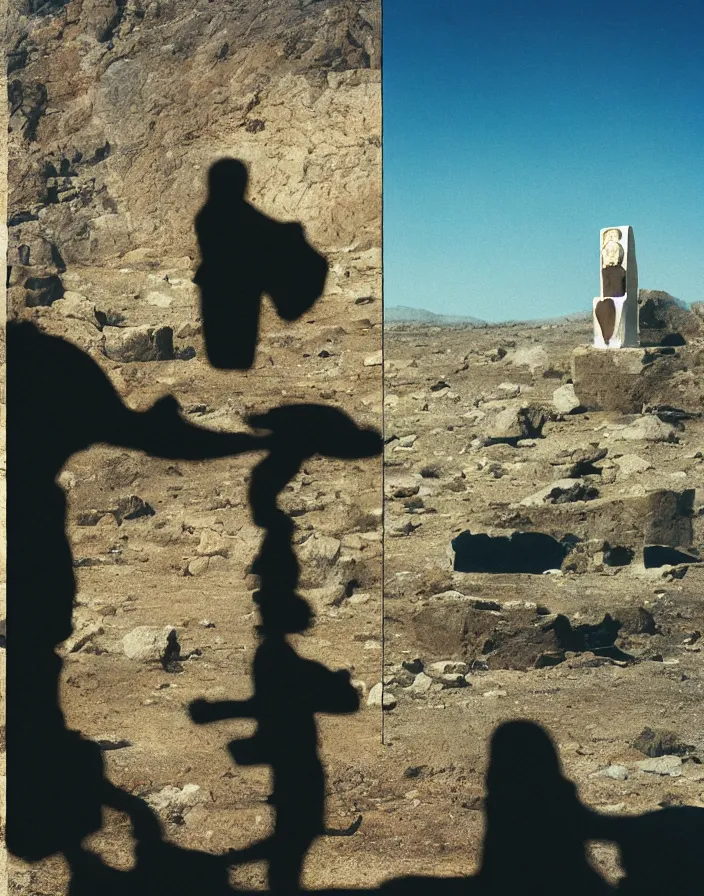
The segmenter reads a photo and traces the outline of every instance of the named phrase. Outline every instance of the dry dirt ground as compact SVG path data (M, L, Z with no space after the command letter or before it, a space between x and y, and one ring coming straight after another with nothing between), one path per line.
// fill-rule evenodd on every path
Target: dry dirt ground
M675 442L623 442L612 437L624 420L614 413L552 415L539 438L518 445L471 445L486 421L470 416L519 400L549 408L554 390L567 378L572 347L589 341L586 326L572 324L547 329L527 325L473 330L405 327L386 330L385 683L397 705L383 714L364 701L357 715L320 719L321 745L328 772L327 824L342 828L362 813L363 825L352 838L323 837L309 854L304 881L309 887L377 885L389 877L408 874L459 875L476 870L483 829L482 804L489 738L497 723L519 716L536 720L552 734L583 802L603 812L636 813L667 804L704 805L702 690L704 669L695 632L704 630L700 566L645 570L637 558L627 567L608 567L589 556L577 572L547 575L453 573L449 541L463 529L491 530L486 520L565 474L559 453L599 441L609 452L587 479L604 497L665 487L702 489L702 421L687 419ZM154 800L167 787L198 786L183 804L164 799L158 811L169 841L216 853L263 836L271 821L268 771L233 766L224 747L231 738L251 733L246 721L197 727L188 720L186 704L198 696L219 699L249 695L255 621L247 570L261 537L249 520L245 482L255 458L179 464L98 446L72 459L61 478L69 496L70 533L79 582L74 641L66 643L63 701L69 725L106 742L105 761L109 778L132 793ZM380 460L346 464L315 458L294 482L282 503L296 518L304 588L318 615L314 629L294 641L301 654L350 671L366 693L382 679ZM204 365L198 327L190 339L198 354L194 360L104 365L134 407L145 406L166 389L176 395L194 423L244 429L243 413L280 402L334 398L363 426L380 420L379 368L363 364L377 327L366 317L335 331L321 304L316 321L333 329L325 359L318 328L307 346L305 321L281 332L267 316L257 369L245 375L217 373ZM557 666L526 669L526 655L506 647L498 664L447 628L428 629L418 611L466 609L471 598L498 603L502 610L476 610L527 632L549 613L563 613L577 626L644 607L655 619L655 634L637 633L637 619L617 642L638 661L621 665L589 652L569 652ZM139 625L175 626L181 647L182 673L127 658L122 639ZM675 777L646 773L635 764L647 758L632 743L646 726L674 731L690 750ZM13 893L65 893L67 869L60 858L30 866L13 861ZM133 846L126 817L106 811L104 829L89 843L114 867L131 867ZM156 513L119 523L114 512L120 497L138 494ZM450 687L430 665L446 659L471 666L465 687ZM263 864L233 870L234 885L265 888ZM609 878L619 877L614 848L595 843L594 858ZM623 454L637 454L654 468L625 478L617 462ZM271 363L295 372L285 391L265 387ZM432 681L425 691L400 664L418 658ZM59 302L39 314L49 332L66 326ZM540 346L528 356L535 368L517 365L516 352ZM601 775L609 765L625 766L625 780ZM694 541L701 546L702 518L694 517ZM334 364L350 365L344 380L336 379Z
M612 500L647 495L658 489L695 489L692 547L703 546L704 422L689 418L666 442L623 438L626 426L641 425L643 418L610 412L556 414L552 392L569 381L572 349L592 342L589 321L550 325L510 325L480 329L403 325L385 331L385 690L396 706L385 713L385 738L394 773L387 785L397 798L386 807L398 841L389 856L401 853L419 870L470 870L481 838L481 798L490 732L502 721L520 716L540 722L557 742L567 776L577 783L582 801L601 812L633 814L667 805L704 805L704 664L699 637L704 625L704 565L646 569L638 551L629 566L606 566L601 552ZM458 533L530 528L531 511L519 503L567 474L571 451L607 448L607 453L580 482L597 493L592 500L541 507L542 521L569 508L582 522L587 550L560 574L536 575L453 572L450 542ZM558 664L534 669L541 648L525 644L548 614L564 614L575 625L600 623L606 613L624 622L615 643L637 661L616 661L589 651L568 652ZM691 748L674 777L648 773L636 766L647 757L632 745L644 728L673 730ZM493 415L510 406L544 407L548 415L540 438L484 445ZM619 876L613 848L595 844L596 861L611 880ZM446 660L460 663L447 672L471 672L455 687L459 674L445 676L430 664ZM612 764L626 767L619 778L605 777L602 772ZM474 609L477 600L495 602L494 610ZM485 643L498 630L509 634ZM468 618L469 632L457 623Z
M244 430L246 415L285 403L317 402L342 408L361 426L378 426L382 415L380 230L381 174L380 4L375 0L278 0L271 2L55 0L9 4L9 310L78 345L100 364L127 405L142 410L166 393L176 396L188 420L206 427ZM233 767L225 744L248 731L247 722L195 727L184 709L193 698L248 695L256 625L248 567L258 551L262 533L251 522L245 483L257 457L188 464L166 462L102 446L70 459L62 476L78 584L74 642L66 644L62 700L68 724L106 742L105 769L113 782L145 798L189 783L187 804L158 809L169 841L215 853L263 836L270 822L268 773ZM193 277L200 261L192 222L207 198L206 175L211 164L225 155L244 161L249 169L248 199L260 211L281 221L298 221L331 266L323 298L300 322L287 326L266 306L255 368L243 375L214 372L205 360ZM302 590L317 612L318 624L295 646L334 669L344 666L370 687L381 678L381 458L348 464L314 457L281 500L295 517L304 575ZM318 886L349 880L374 883L386 875L386 867L366 860L383 820L376 808L382 759L379 710L366 709L355 716L322 721L322 750L330 761L328 825L342 828L363 810L363 831L349 839L324 839L309 857L307 883ZM191 360L112 361L103 353L105 339L122 339L124 327L172 327L175 347ZM122 638L141 625L175 627L182 650L182 673L127 658ZM65 894L68 870L61 859L30 865L12 861L12 893ZM129 867L134 850L127 817L106 813L104 828L91 844L115 867ZM123 519L120 501L135 496L150 506L154 514ZM232 879L249 887L264 886L265 868L251 865Z
M247 722L195 727L185 709L193 698L225 699L249 696L257 619L251 597L257 581L247 573L263 534L251 522L245 489L255 457L187 463L160 460L100 445L70 459L59 480L68 495L68 527L78 582L73 639L65 643L62 701L68 725L106 743L106 773L114 783L145 799L169 786L198 785L186 805L164 805L159 811L170 841L214 853L246 844L266 833L270 820L268 770L234 767L225 749L228 740L251 733ZM341 407L361 426L378 426L382 411L380 302L370 295L377 290L377 268L350 254L335 262L325 298L297 324L283 325L267 305L263 318L260 347L253 371L238 374L215 371L207 364L196 314L197 294L186 272L146 269L115 272L81 269L69 277L73 293L45 308L24 312L49 333L68 337L95 357L131 407L146 408L167 391L177 397L189 422L216 429L245 430L245 415L284 403L313 402ZM308 635L293 639L300 653L349 672L370 687L381 678L381 458L348 463L314 457L282 496L281 506L295 517L302 570L302 590L319 620ZM322 752L329 765L328 825L341 828L363 811L365 833L346 840L323 840L309 860L309 881L318 886L354 879L363 884L383 879L385 870L356 859L380 825L377 804L381 747L378 709L322 724ZM196 356L185 361L111 362L103 353L93 309L107 301L127 326L168 324L186 336L174 342L195 347ZM175 626L181 648L182 672L166 672L159 662L140 662L126 657L122 638L139 626ZM13 860L13 893L57 894L66 892L67 867L58 857L30 866ZM127 817L106 812L103 830L89 843L114 867L131 867L134 846ZM264 886L265 867L254 865L238 871L232 881L250 887ZM163 295L162 305L107 298L154 287ZM120 499L136 496L154 512L126 520L120 513ZM351 273L354 292L334 290L340 266Z

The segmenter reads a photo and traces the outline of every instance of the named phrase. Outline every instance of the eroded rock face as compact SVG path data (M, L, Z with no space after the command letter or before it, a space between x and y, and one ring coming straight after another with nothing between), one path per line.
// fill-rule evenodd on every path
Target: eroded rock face
M639 314L640 340L642 345L682 345L701 335L704 329L701 319L697 314L678 303L676 299L666 292L658 290L639 290Z
M659 403L673 405L698 414L701 410L704 396L701 373L704 362L704 351L699 343L680 347L628 348L611 351L582 346L575 349L572 356L572 374L576 396L582 406L590 410L617 411L624 413L640 413L644 405Z
M10 49L10 227L11 303L16 309L24 305L26 280L59 276L81 265L94 267L167 266L170 258L188 277L199 262L192 221L204 200L207 168L220 156L233 156L250 165L250 198L261 211L278 219L303 221L310 241L325 252L377 249L380 212L380 82L378 36L380 11L378 0L263 4L240 0L225 7L204 0L118 3L114 0L74 0L70 3L11 4L7 44ZM56 285L51 294L32 288L27 304L46 304L58 295Z
M693 489L673 490L662 489L643 495L627 495L621 498L597 498L592 500L551 504L543 502L516 506L515 510L504 512L497 521L523 530L526 538L532 533L534 538L551 536L563 542L569 535L582 542L591 539L603 540L611 545L632 549L640 556L645 544L654 544L685 549L692 547L693 531L692 520L695 494ZM530 557L535 556L531 549Z
M376 0L304 0L209 2L205 0L20 0L10 9L7 43L10 53L10 311L91 354L131 409L146 410L167 392L178 398L183 419L220 431L246 430L248 414L264 413L283 403L322 403L342 408L361 426L379 426L381 402L380 208L381 204L380 3ZM249 644L255 622L247 572L262 539L247 510L247 479L260 456L187 463L155 459L102 444L69 459L60 485L70 491L67 520L81 594L91 609L80 639L105 631L104 645L73 643L93 668L78 671L81 682L94 677L102 694L109 688L116 733L129 735L141 707L132 685L144 674L181 671L178 643L163 623L174 617L188 642L194 632L180 622L214 615L219 643ZM223 156L243 161L249 173L248 203L275 221L301 222L307 240L330 264L324 292L312 310L293 323L263 300L256 362L260 368L221 377L206 362L194 275L200 263L193 220L206 201L208 171ZM378 630L380 562L379 464L313 457L281 500L294 499L301 514L296 527L337 541L335 550L309 560L320 588L343 583L344 607L332 606L344 624L327 619L328 604L311 601L321 612L319 660L329 666L348 656L370 686L379 658L353 635ZM163 729L139 720L142 773L166 784L170 770L149 768L163 752ZM61 696L75 729L92 732L96 701L80 686ZM32 871L39 889L65 890L69 883L43 867ZM193 745L177 733L169 757L189 753ZM125 574L107 585L96 580L108 565ZM215 646L217 679L233 666ZM212 596L228 592L222 616L213 613ZM243 690L251 687L248 662L236 673ZM151 601L137 583L145 570L153 588ZM166 697L167 689L144 701L145 707ZM127 494L131 503L114 509L118 496ZM78 395L65 397L88 415ZM174 344L163 352L160 333ZM120 587L135 582L134 596ZM142 506L128 496L144 495ZM133 605L123 616L121 602Z

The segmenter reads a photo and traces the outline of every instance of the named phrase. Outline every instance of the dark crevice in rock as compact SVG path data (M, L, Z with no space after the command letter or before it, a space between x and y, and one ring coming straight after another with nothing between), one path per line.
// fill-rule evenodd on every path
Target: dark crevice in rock
M607 543L604 547L604 565L612 567L621 567L629 565L633 560L635 553L631 548L620 546L611 546Z
M107 139L105 143L102 147L98 147L95 151L92 158L88 162L88 164L96 164L102 162L111 155L111 145Z
M24 96L22 84L20 80L16 79L8 83L7 91L8 95L9 115L11 116L21 108L24 100Z
M27 34L22 34L15 43L15 47L7 53L7 72L8 76L14 72L22 69L26 66L29 56L29 49L21 45L27 40Z
M657 568L668 565L676 566L680 564L701 563L702 561L697 557L683 551L674 548L661 545L649 545L644 548L643 553L644 566L647 568Z
M102 32L99 33L97 38L100 43L106 43L112 40L124 17L126 10L126 0L116 0L116 9L114 14Z
M20 211L11 216L8 221L8 227L14 227L29 222L38 220L39 218L38 214L26 211Z
M508 573L541 574L550 569L559 569L570 549L569 545L546 534L529 532L523 533L515 533L509 537L505 536L490 536L486 534L475 534L465 531L452 540L452 548L455 553L454 570L460 572L489 573Z
M41 83L37 83L33 89L33 95L29 110L24 109L24 102L27 98L26 92L23 101L22 112L25 118L24 135L28 142L36 142L39 123L46 111L48 100L48 93L45 85Z
M26 291L25 300L26 307L50 306L53 302L62 298L65 292L63 284L59 276L54 275L46 277L37 277L29 278L25 281L24 286Z
M27 15L46 16L52 15L61 11L71 0L25 0L23 12Z
M51 243L50 250L52 262L60 273L64 273L66 270L66 264L57 246L53 243Z

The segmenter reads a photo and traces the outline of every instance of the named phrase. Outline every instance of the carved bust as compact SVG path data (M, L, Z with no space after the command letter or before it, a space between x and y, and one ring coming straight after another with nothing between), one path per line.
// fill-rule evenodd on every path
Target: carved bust
M613 240L604 243L602 251L602 267L609 267L619 265L622 263L624 256L624 250L620 243Z

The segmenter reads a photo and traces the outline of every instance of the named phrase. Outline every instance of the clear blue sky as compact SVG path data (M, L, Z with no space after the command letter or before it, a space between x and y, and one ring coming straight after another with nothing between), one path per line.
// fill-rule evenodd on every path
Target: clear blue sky
M384 299L387 305L406 305L491 320L540 318L589 309L599 290L599 229L629 223L634 229L640 288L663 289L687 302L704 301L704 0L616 0L612 3L578 0L383 0Z

